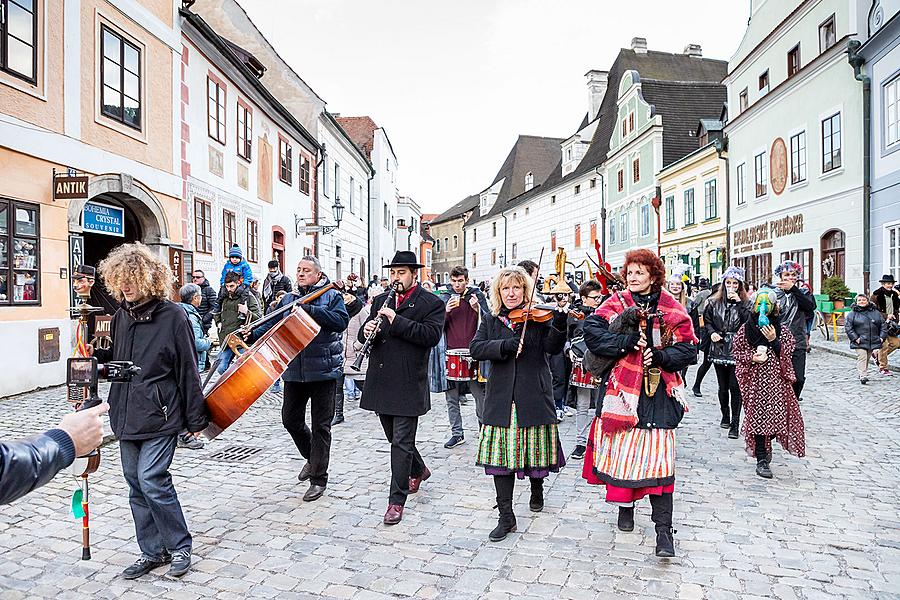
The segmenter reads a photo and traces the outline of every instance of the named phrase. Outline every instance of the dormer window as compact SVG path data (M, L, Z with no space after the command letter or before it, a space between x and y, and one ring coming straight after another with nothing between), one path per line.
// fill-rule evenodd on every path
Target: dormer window
M758 82L759 87L760 95L765 95L769 90L769 70L765 70L759 77Z
M570 147L566 149L566 160L572 160L572 148Z
M524 183L524 187L525 191L529 190L533 187L534 183L533 178L533 172L528 172L525 176Z

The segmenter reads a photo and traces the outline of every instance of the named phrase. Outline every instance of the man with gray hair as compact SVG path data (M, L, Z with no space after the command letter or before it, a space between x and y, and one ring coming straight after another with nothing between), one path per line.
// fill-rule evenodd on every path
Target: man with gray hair
M206 337L199 309L203 296L202 287L193 283L188 283L180 288L180 306L184 309L192 329L194 346L197 354L198 369L203 371L207 354L211 346L211 341ZM185 430L179 436L177 442L178 447L193 449L202 449L204 446L203 442Z
M347 327L350 319L341 293L332 289L310 302L299 305L321 328L320 332L289 364L282 376L284 383L284 395L282 411L282 421L302 456L308 461L298 475L299 482L310 481L310 485L302 500L307 502L316 500L322 496L327 485L331 438L331 424L335 410L335 387L343 372L343 347L341 334ZM277 310L329 284L329 279L323 272L319 260L313 256L305 256L297 263L297 292L287 293L276 306ZM250 337L250 341L257 339L276 324L275 319L256 328ZM305 423L306 407L310 403L311 427Z

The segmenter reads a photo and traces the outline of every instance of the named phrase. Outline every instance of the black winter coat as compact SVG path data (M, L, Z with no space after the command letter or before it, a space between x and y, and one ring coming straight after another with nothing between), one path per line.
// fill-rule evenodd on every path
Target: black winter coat
M311 302L300 305L321 328L319 332L313 339L288 365L282 376L283 381L306 382L340 379L343 374L343 348L342 333L347 327L350 319L341 294L335 290L330 290ZM275 309L279 309L329 283L327 279L323 279L318 286L298 288L298 293L289 293L282 297ZM277 323L279 319L274 319L254 329L251 339L256 340Z
M711 361L720 364L729 364L734 365L735 361L732 355L732 348L733 338L739 328L750 317L750 309L749 302L741 302L737 303L714 298L707 302L703 317L708 343L708 356ZM713 332L722 337L721 341L716 342L711 339Z
M67 433L59 429L54 429L22 440L0 443L0 504L6 504L15 500L46 484L61 470L69 466L74 461L75 455L74 444Z
M852 349L862 349L871 350L880 349L887 333L884 319L880 311L870 303L864 308L854 304L851 311L845 314L845 331L848 337Z
M513 401L516 406L517 425L522 428L557 423L548 355L561 354L566 341L566 313L556 312L551 322L544 323L530 322L525 332L522 354L516 358L522 324L516 324L512 330L496 316L490 315L484 317L469 347L472 359L491 361L491 374L487 383L483 414L484 424L509 428Z
M892 298L893 310L892 314L896 320L900 320L900 294L895 290L887 290L883 287L880 287L872 293L872 301L885 318L890 316L886 313L887 308L887 303L886 298L889 294Z
M129 360L142 369L130 382L112 382L109 395L111 429L119 440L140 440L173 435L186 430L193 432L203 431L208 423L204 398L202 394L192 327L184 310L177 304L167 300L153 299L135 308L124 302L113 317L111 325L112 348L108 350L95 349L94 355L101 364L113 360Z
M444 323L444 304L437 296L417 286L410 296L397 310L397 314L392 324L384 319L371 349L360 408L391 416L422 416L431 409L428 381L428 361L431 350L441 339ZM376 318L387 297L387 292L373 298L370 315L359 329L358 341L365 342L365 324Z
M217 309L217 293L205 278L203 284L200 284L201 292L201 302L198 311L201 316L202 325L205 333L209 329L212 323L214 314Z

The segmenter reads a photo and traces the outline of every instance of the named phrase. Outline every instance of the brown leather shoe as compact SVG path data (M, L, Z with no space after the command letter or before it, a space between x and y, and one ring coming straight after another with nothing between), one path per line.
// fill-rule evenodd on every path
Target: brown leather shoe
M431 474L430 470L426 467L425 467L420 477L416 478L410 477L408 485L408 493L413 494L418 492L422 482L430 478Z
M402 519L403 507L402 505L390 504L387 509L383 521L385 525L394 525L399 523Z

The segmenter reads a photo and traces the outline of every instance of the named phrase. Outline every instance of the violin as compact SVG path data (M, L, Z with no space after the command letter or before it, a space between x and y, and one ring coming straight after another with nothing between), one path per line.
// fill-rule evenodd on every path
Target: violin
M533 305L530 310L527 307L512 309L507 317L514 323L524 323L526 320L541 323L550 321L556 313L560 312L552 305ZM565 311L567 315L578 320L582 320L586 317L584 313L573 309Z

